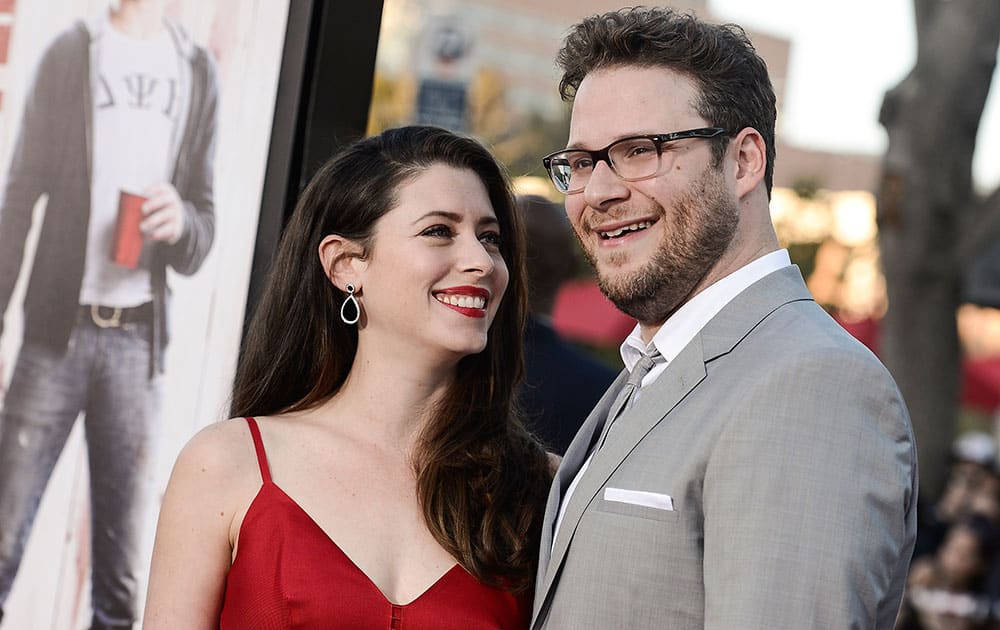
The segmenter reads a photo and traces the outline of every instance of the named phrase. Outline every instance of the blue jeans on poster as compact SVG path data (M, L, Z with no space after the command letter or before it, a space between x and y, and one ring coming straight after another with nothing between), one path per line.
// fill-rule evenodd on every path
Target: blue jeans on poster
M22 346L0 416L0 605L8 596L45 487L79 413L83 412L90 476L93 628L131 628L138 615L138 577L144 566L142 555L145 523L154 500L153 467L157 447L160 377L150 378L150 323L126 323L116 328L98 328L82 309L64 354L29 340Z

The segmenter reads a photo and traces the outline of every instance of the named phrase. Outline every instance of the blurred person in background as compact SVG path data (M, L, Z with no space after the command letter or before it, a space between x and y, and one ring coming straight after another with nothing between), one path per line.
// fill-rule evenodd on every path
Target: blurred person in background
M959 436L952 445L952 457L946 484L938 501L923 511L918 522L918 532L913 558L934 553L943 541L951 525L970 515L975 511L993 512L997 509L990 505L991 495L995 495L1000 481L997 476L997 449L994 438L988 434L976 431L968 431Z
M983 515L974 514L960 519L949 528L941 545L935 553L914 560L908 579L906 601L896 626L897 630L987 630L997 627L997 615L987 589L986 577L995 559L1000 533L995 524Z
M538 195L520 195L516 201L526 229L529 314L525 332L525 379L520 391L520 400L529 428L551 451L561 456L590 412L617 375L614 371L559 335L555 329L551 318L556 296L562 284L575 276L577 265L572 231L562 206Z

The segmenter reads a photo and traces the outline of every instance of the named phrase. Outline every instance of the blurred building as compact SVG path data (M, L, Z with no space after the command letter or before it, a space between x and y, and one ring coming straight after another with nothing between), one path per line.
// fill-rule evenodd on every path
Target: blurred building
M555 55L568 28L586 16L620 8L623 3L615 0L581 0L571 3L559 0L385 0L382 35L379 49L378 70L390 75L404 75L414 72L421 59L412 52L421 49L419 40L433 20L445 17L455 20L468 33L472 43L471 53L477 66L496 70L504 80L506 104L514 111L539 113L546 117L559 117L563 107L556 93L559 74L554 62ZM780 100L788 67L789 41L761 33L751 33L751 38L768 64ZM680 11L689 11L713 21L705 0L675 0L666 4Z
M819 188L835 191L865 191L875 194L881 171L881 156L872 154L819 151L790 145L782 139L779 129L776 149L778 158L775 167L775 186L793 189L798 187L804 182L812 182Z
M505 119L495 123L498 127L518 128L518 119L533 116L555 122L565 119L569 107L559 99L556 89L560 75L553 60L568 28L584 17L623 6L618 0L582 0L572 3L556 0L385 0L377 72L400 83L391 97L402 101L390 115L395 123L412 122L420 78L435 74L467 82L470 90L480 89L480 94L470 94L468 106L475 109L483 99L502 99ZM775 186L794 188L798 182L810 181L827 190L874 191L879 173L880 156L818 152L781 141L781 115L792 47L788 39L751 30L748 34L768 66L778 102L778 156L775 175ZM434 63L434 28L444 21L467 38L467 53L460 64L452 64L451 70ZM711 13L707 0L675 0L667 4L680 11L689 11L714 22L725 21ZM485 74L496 84L486 95L474 82Z

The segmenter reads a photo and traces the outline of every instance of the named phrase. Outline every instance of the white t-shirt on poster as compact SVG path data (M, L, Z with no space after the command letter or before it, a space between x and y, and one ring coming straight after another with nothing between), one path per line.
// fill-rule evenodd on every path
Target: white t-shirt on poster
M180 56L166 29L150 39L133 38L118 31L106 20L92 58L93 149L92 154L91 206L86 259L79 303L124 307L136 306L152 299L149 268L130 269L114 264L112 257L120 191L142 194L150 185L171 180L173 168L171 149L180 125Z

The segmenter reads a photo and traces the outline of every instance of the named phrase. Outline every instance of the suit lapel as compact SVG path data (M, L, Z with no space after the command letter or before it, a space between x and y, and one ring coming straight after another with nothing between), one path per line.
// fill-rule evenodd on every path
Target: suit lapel
M674 407L707 376L706 364L730 351L772 312L789 302L812 299L796 266L791 266L768 275L750 286L722 309L667 367L654 383L645 390L636 404L617 420L599 455L594 457L573 493L553 546L552 531L562 495L586 458L595 431L600 431L612 401L627 380L627 372L623 372L590 415L571 445L556 476L546 509L532 626L537 622L583 513L604 486L609 478L646 434L667 416Z
M547 501L542 530L540 549L540 559L538 567L537 584L542 584L548 566L551 549L554 526L565 491L583 464L589 452L591 443L602 430L611 405L616 397L618 392L627 382L628 372L623 370L588 416L566 451L554 478Z
M599 455L595 456L575 489L566 509L536 601L536 609L540 606L552 584L583 513L597 495L608 479L643 436L664 418L674 406L705 377L705 368L700 345L696 337L670 364L666 370L648 390L643 392L637 403L617 419Z

